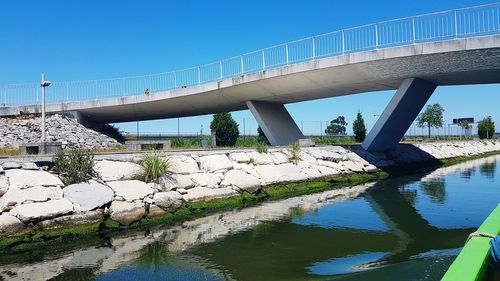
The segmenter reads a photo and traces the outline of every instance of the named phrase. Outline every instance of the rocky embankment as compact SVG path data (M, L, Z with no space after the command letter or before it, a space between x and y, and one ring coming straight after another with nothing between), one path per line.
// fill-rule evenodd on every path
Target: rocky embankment
M116 146L120 145L116 140L86 127L80 124L73 119L57 114L46 117L46 137L47 141L54 141L61 142L64 148L103 148ZM27 116L21 116L14 118L0 118L0 147L10 146L17 147L24 143L35 143L40 141L41 137L41 117Z
M337 146L302 148L291 162L292 150L289 148L270 149L268 153L259 153L253 150L215 151L208 151L177 153L172 152L164 155L171 162L170 174L162 177L159 183L146 183L132 178L141 171L141 166L135 163L140 159L138 155L111 155L106 159L96 161L94 168L100 176L88 182L65 186L57 176L33 163L4 162L0 170L0 234L15 233L27 227L36 225L43 229L78 224L95 223L110 219L123 225L128 225L145 217L160 216L172 211L186 203L235 196L243 192L252 192L258 189L278 183L304 181L360 172L374 172L380 167L437 159L473 155L500 150L500 142L488 141L475 142L426 143L415 145L402 145L390 153L369 153L355 150L351 151Z

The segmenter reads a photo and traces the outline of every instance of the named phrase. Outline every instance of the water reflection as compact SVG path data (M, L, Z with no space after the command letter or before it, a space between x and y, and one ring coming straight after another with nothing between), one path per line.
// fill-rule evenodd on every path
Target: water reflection
M445 203L446 194L445 183L445 179L443 178L437 178L430 180L421 182L421 187L423 191L424 192L430 197L432 201L436 203L443 204Z
M172 227L154 227L146 231L134 231L95 242L88 246L39 256L37 261L26 259L0 266L0 275L6 280L243 280L312 280L328 278L342 280L366 280L439 279L462 245L468 234L476 229L500 199L499 187L493 186L498 158L494 157L435 170L428 174L397 178L376 183L268 203L255 207L210 216ZM474 173L476 166L480 173Z

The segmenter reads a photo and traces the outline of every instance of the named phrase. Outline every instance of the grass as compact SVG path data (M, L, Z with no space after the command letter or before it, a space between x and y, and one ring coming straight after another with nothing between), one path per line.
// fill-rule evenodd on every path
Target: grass
M151 154L146 154L143 158L139 163L142 168L142 173L138 177L142 180L146 182L157 182L159 178L166 174L170 173L171 164L168 158L163 157L156 153Z
M266 153L268 152L268 148L267 144L266 144L263 142L258 142L255 147L258 153Z
M15 148L9 145L2 147L0 147L0 156L11 156L20 155L21 153L20 149L19 148Z
M290 156L288 160L292 163L296 165L297 165L300 160L301 160L300 155L301 148L299 144L300 143L293 143L290 150Z

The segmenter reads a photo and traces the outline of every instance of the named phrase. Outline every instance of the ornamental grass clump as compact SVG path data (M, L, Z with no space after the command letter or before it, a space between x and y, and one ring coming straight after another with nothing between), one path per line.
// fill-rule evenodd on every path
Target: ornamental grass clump
M297 165L300 160L301 160L300 155L301 148L299 144L300 143L293 143L291 147L289 161L294 164Z
M85 182L93 178L98 176L97 172L94 169L94 154L90 150L80 149L76 149L65 152L61 151L57 152L53 159L54 167L53 171L58 174L63 183L66 185L77 183Z
M268 151L268 147L266 143L262 142L258 142L256 145L256 149L258 153L267 153Z
M171 162L170 164L169 159L162 157L156 153L154 154L146 154L139 164L142 166L142 173L140 176L141 179L146 182L158 182L159 178L166 174L170 173Z

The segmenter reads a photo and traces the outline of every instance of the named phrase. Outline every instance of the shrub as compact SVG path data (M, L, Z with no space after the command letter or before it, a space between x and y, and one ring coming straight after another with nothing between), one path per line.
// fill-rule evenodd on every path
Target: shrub
M359 142L363 142L366 136L366 129L363 118L361 112L358 111L356 120L353 123L353 131L355 138L356 141Z
M268 151L268 147L266 143L262 142L258 142L256 146L256 149L258 153L267 153Z
M492 120L491 116L489 116L478 122L478 135L480 139L484 139L488 138L489 139L493 138L493 137L495 133L495 126L493 121Z
M170 173L171 164L167 158L164 158L157 154L146 154L140 162L142 168L142 172L139 176L140 179L146 182L157 182L160 177L166 174Z
M300 155L301 148L299 144L300 143L293 143L291 147L289 161L295 164L299 164L297 163L301 160Z
M126 140L122 133L120 132L118 128L112 125L108 124L100 124L102 125L97 125L93 128L94 130L103 134L118 141L120 143L124 143Z
M258 141L261 142L266 143L264 144L270 145L270 143L260 126L259 126L257 130L258 134Z
M216 146L234 146L238 138L239 132L237 123L235 122L230 113L226 112L214 114L213 119L210 125L211 130L216 132Z
M94 156L92 152L88 150L80 149L71 150L66 153L62 151L57 152L53 159L54 167L54 172L59 175L59 176L65 185L68 185L87 181L94 177L98 176L94 168Z
M175 148L183 148L190 147L191 145L191 141L187 139L183 138L176 138L171 140L171 146Z

